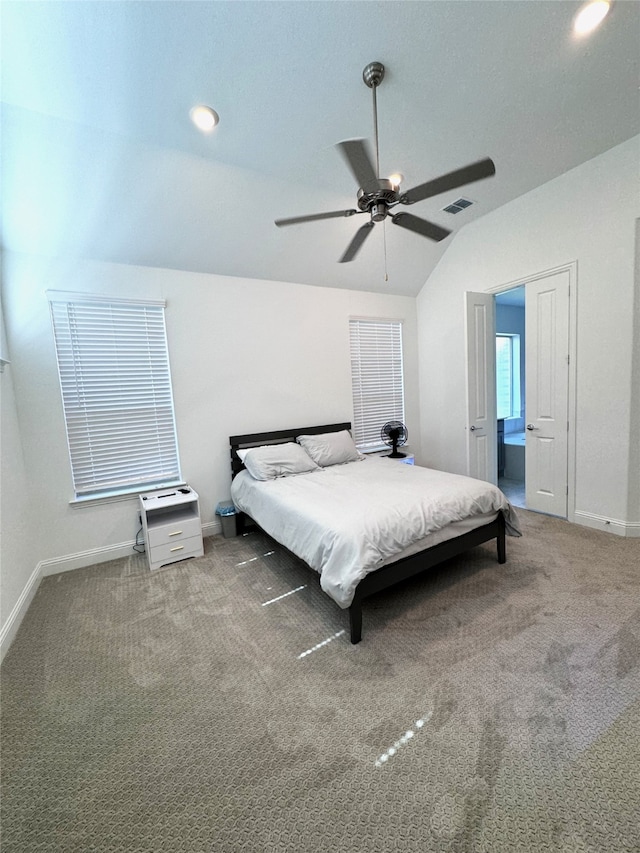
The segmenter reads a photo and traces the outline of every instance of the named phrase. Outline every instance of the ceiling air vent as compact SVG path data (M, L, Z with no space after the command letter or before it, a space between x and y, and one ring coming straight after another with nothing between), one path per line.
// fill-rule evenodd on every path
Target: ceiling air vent
M455 201L442 209L451 214L456 214L467 208L473 204L473 202L464 198L460 198Z

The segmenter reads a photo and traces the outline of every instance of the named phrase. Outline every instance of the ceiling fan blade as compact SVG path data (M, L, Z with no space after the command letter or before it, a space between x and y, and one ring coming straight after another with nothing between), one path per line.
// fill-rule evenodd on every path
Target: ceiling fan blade
M402 212L391 216L394 224L398 225L412 231L439 242L448 236L452 232L444 228L421 218L415 216L411 214Z
M349 262L353 260L370 232L373 228L374 224L373 222L369 222L362 226L361 226L355 234L351 242L342 256L339 261L341 263Z
M372 191L378 189L378 178L365 140L361 139L355 139L339 142L337 145L346 161L358 184L359 188Z
M495 165L489 157L474 163L417 186L402 194L400 201L405 204L411 204L478 180L495 175Z
M319 220L341 217L347 217L362 212L351 208L350 210L334 211L290 218L275 220L275 224L279 227L302 223Z

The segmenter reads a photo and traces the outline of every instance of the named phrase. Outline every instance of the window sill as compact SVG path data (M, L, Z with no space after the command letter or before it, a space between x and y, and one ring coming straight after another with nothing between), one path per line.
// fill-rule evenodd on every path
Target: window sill
M178 482L163 484L155 486L143 487L137 487L136 489L124 491L107 495L101 495L85 497L78 497L69 501L69 505L75 509L89 506L93 506L114 503L124 501L137 500L140 494L150 491L156 491L164 489L172 489L182 487L187 484L183 481Z

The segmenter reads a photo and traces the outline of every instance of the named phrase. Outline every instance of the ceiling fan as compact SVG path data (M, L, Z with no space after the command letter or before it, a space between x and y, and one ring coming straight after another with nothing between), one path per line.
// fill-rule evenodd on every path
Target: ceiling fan
M375 168L366 141L362 139L347 140L336 144L359 185L357 196L357 209L334 211L276 220L275 224L280 227L313 221L369 213L370 219L358 229L339 262L343 263L353 260L376 223L389 217L394 224L436 241L441 241L451 233L448 229L406 212L391 213L391 209L399 205L410 205L442 193L495 174L495 165L489 157L441 176L403 192L389 179L379 177L379 161L376 90L384 78L385 68L381 62L372 62L363 69L363 80L373 93L374 130L375 134Z

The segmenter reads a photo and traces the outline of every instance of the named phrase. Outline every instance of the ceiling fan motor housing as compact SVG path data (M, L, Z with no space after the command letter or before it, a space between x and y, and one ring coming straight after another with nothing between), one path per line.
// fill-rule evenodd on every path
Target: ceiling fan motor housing
M357 203L360 210L370 212L372 221L377 222L384 220L388 213L388 206L392 205L397 203L399 198L397 190L391 181L387 179L378 179L378 189L371 191L360 188L357 195Z

